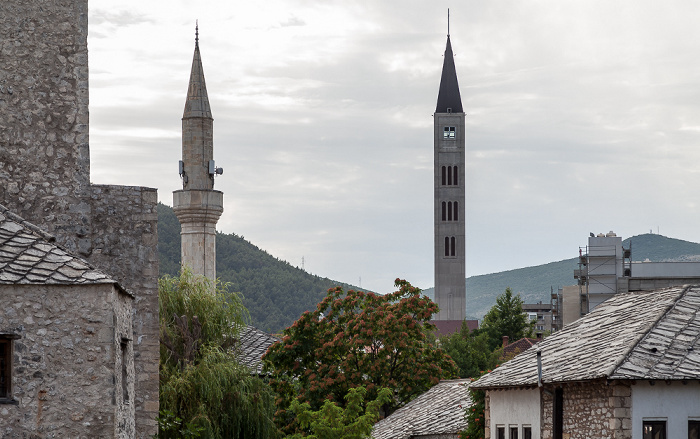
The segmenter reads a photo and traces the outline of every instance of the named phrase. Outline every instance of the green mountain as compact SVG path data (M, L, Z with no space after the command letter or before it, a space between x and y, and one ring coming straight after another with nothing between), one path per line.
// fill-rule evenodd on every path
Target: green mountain
M265 331L278 332L290 325L305 311L314 309L316 305L325 295L327 289L340 284L345 288L358 288L328 279L313 275L276 258L237 235L217 233L217 273L222 280L231 283L231 290L241 292L254 325ZM471 318L481 318L494 304L497 296L508 287L520 295L526 303L549 302L551 289L555 291L562 286L575 284L572 271L578 267L578 257L541 265L470 277L466 279L467 297L467 311ZM632 260L639 261L700 260L700 244L666 237L654 234L643 234L623 240L623 246L632 248ZM180 227L171 207L158 203L158 230L160 261L160 274L176 275L180 265ZM434 287L423 291L430 297L434 297Z
M541 265L470 277L466 279L467 298L466 302L467 312L471 317L480 319L493 305L497 296L503 293L508 286L515 292L520 294L525 303L550 302L551 290L557 291L559 287L576 284L572 271L578 268L578 257L573 258ZM633 261L643 261L647 259L656 262L665 261L700 260L700 244L667 237L656 234L642 234L623 240L623 245L626 249L631 246ZM434 287L423 291L428 297L434 298ZM576 254L576 248L571 252Z
M250 314L253 325L264 331L271 332L278 332L289 326L305 311L314 309L329 288L340 285L346 288L357 288L328 279L310 274L274 257L237 235L217 233L216 241L217 249L217 274L222 281L231 283L229 290L240 292L245 296L243 301ZM177 275L180 265L180 225L171 207L158 203L158 231L160 266L160 275Z

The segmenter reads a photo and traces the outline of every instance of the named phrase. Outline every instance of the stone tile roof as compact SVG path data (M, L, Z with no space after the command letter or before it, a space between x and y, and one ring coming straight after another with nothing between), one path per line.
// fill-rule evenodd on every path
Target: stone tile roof
M509 344L503 347L503 352L500 358L507 358L512 357L516 355L525 351L539 342L541 339L526 338L522 338L515 342Z
M460 379L456 380L444 380L406 405L374 425L372 439L406 439L414 436L425 435L448 435L455 434L466 428L465 409L471 405L468 389L469 379Z
M482 388L525 386L536 386L538 382L536 351L541 350L542 366L542 378L544 383L591 380L600 378L621 379L699 380L700 374L700 286L681 286L652 291L618 294L597 307L594 311L540 342L536 348L527 350L475 382L474 386Z
M71 254L55 243L55 238L0 205L0 284L93 284L118 283L102 272L96 269L85 260Z
M239 361L250 369L258 374L262 374L262 363L261 359L271 345L279 340L279 338L264 332L250 325L246 325L241 331L241 343L238 349Z

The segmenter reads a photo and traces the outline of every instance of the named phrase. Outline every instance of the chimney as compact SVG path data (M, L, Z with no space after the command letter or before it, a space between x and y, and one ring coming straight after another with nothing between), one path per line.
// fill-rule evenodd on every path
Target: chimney
M504 347L505 348L508 344L509 340L509 336L504 336L506 335L502 336L502 347Z

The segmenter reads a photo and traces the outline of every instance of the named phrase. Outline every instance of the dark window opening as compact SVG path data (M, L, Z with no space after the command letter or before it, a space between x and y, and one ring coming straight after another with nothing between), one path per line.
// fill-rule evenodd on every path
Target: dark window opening
M497 433L496 435L497 439L505 439L505 427L499 426L498 425L496 432Z
M523 429L523 439L532 439L532 431L530 426L524 426Z
M445 221L446 219L446 202L443 201L442 204L442 221Z
M448 202L447 204L448 212L448 221L452 221L453 217L453 204L452 202Z
M452 185L452 170L451 172L452 167L450 166L448 166L447 177L448 182L447 185Z
M666 439L666 421L654 420L656 421L643 421L643 439Z
M689 420L688 423L688 439L700 439L700 420Z
M13 341L22 337L17 334L0 334L0 403L18 404L12 397L12 385L13 363Z
M445 250L444 252L446 257L450 256L449 251L449 237L445 237Z
M510 427L509 432L509 439L518 439L518 427L516 426L512 427Z
M563 439L563 389L559 387L555 389L554 401L553 414L553 439Z
M446 170L447 172L446 166L442 166L441 171L442 169L441 176L441 183L444 187L446 184L447 179Z
M122 396L124 404L128 404L130 400L129 396L128 385L129 378L128 373L128 340L122 339L120 344L121 350L121 366L122 372L121 376L122 392Z
M458 211L458 203L456 200L453 204L454 213L453 218L454 216L454 221L458 221L459 220Z
M455 166L453 168L453 179L454 185L458 185L458 168L459 167Z
M450 256L455 256L455 241L456 243L455 237L451 237L450 240Z
M455 139L456 128L453 126L445 126L443 132L443 139L447 139L451 140Z

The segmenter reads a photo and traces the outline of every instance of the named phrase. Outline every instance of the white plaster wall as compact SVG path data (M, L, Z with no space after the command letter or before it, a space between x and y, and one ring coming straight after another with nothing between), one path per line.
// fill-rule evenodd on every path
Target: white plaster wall
M519 437L521 437L523 424L532 426L532 439L540 439L540 392L538 388L533 389L510 390L497 390L489 392L490 400L490 415L491 439L496 439L497 427L502 425L506 427L506 435L509 426L518 425L519 429Z
M688 419L700 419L700 384L696 381L688 381L686 386L679 382L673 382L667 385L664 381L655 381L655 385L651 386L648 381L638 381L632 388L632 438L642 438L642 423L644 419L666 419L668 439L688 439L687 429Z

